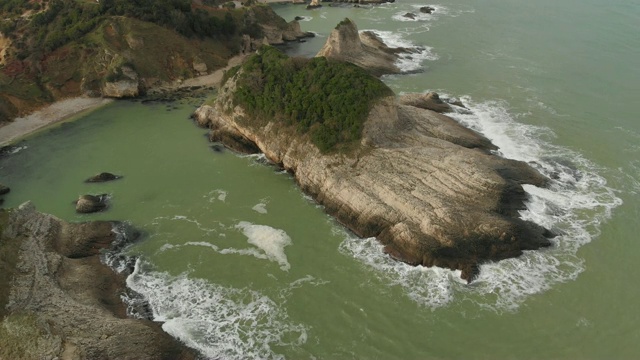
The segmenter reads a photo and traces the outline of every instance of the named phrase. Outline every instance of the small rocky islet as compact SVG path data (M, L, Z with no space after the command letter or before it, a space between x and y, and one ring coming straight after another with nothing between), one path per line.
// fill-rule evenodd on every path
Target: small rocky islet
M312 137L273 119L257 121L242 105L238 82L243 76L241 67L222 87L214 104L201 106L194 114L197 123L210 129L212 140L222 142L234 150L249 152L261 151L273 162L294 174L296 181L304 191L325 207L327 211L360 237L375 237L385 245L385 251L394 258L413 265L437 266L461 271L462 278L470 282L478 275L480 263L519 256L524 251L550 246L551 232L536 224L519 218L518 211L524 209L525 193L521 185L528 184L542 187L547 184L547 179L526 163L503 158L492 153L496 148L488 139L463 126L443 113L456 110L467 111L457 99L447 103L434 93L382 96L374 102L364 122L359 141L349 146L347 151L322 151L314 145ZM346 18L331 34L318 56L353 62L375 75L398 71L394 67L394 52L385 46L374 46L368 34L359 34L355 24Z

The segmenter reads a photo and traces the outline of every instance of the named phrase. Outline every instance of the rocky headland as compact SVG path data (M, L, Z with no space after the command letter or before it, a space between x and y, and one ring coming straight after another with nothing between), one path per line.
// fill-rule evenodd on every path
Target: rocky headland
M523 251L549 246L551 235L545 228L518 218L518 210L523 209L526 196L521 184L545 186L547 179L525 163L502 158L491 153L496 147L486 138L464 127L451 118L433 110L451 111L454 105L445 103L435 94L411 94L400 96L383 96L372 103L362 127L359 141L339 150L321 151L308 133L301 133L297 127L278 120L279 115L269 118L253 116L245 107L238 94L247 94L238 83L242 77L246 83L257 85L245 76L242 68L222 86L214 106L203 105L194 114L197 124L211 128L211 138L239 151L261 151L272 161L292 173L300 187L325 207L326 211L361 237L375 237L385 245L385 251L394 258L414 265L435 266L461 270L463 278L470 281L478 274L478 264L519 256Z
M82 223L68 223L53 216L37 212L33 204L25 203L17 209L0 211L0 352L1 359L196 359L196 354L162 331L160 324L151 321L127 318L125 305L119 297L125 292L125 275L116 273L100 261L100 250L111 248L119 235L114 231L115 222L97 221Z

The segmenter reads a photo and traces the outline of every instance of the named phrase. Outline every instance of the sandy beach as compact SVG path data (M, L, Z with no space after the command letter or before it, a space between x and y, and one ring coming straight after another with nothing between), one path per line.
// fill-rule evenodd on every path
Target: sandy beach
M14 121L0 128L0 146L5 146L16 140L52 124L67 120L72 117L84 112L94 110L113 101L114 99L100 98L76 97L58 101L47 106L26 116L14 119ZM248 55L237 55L229 60L226 67L215 71L210 74L159 87L158 89L152 89L151 92L156 91L170 91L185 87L198 86L211 86L218 87L226 70L241 63Z
M39 110L27 116L14 119L14 121L0 128L0 146L6 145L17 139L50 125L66 120L85 111L88 111L110 103L113 99L77 97L58 101Z

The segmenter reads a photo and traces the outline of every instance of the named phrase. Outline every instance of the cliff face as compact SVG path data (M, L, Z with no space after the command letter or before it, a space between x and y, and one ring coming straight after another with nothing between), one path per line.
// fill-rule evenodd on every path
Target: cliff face
M360 147L348 154L321 154L306 136L301 136L293 129L272 121L263 126L255 126L241 107L234 107L233 95L235 84L232 78L221 90L214 107L204 106L196 111L195 117L199 124L210 127L212 140L225 142L237 150L250 149L253 144L271 160L292 172L301 188L316 199L331 214L361 237L375 236L386 245L386 252L395 258L414 265L437 266L462 270L462 277L470 281L477 273L479 263L518 256L526 249L536 249L550 244L547 231L537 225L517 219L517 210L522 209L525 196L521 184L545 185L546 179L526 164L492 155L488 150L495 148L486 138L460 125L450 117L411 105L402 105L403 99L385 98L372 109L366 122Z
M411 51L408 49L390 48L386 45L372 32L364 32L360 34L355 23L348 19L345 19L332 31L324 45L316 56L320 56L353 63L367 70L375 76L400 73L402 71L394 64L398 59L398 53Z
M101 249L108 248L117 235L112 231L114 223L102 221L77 224L68 223L49 215L37 212L32 204L27 203L14 210L0 213L0 270L0 284L3 290L0 296L0 359L42 358L83 359L157 359L166 358L187 359L196 357L189 350L185 350L179 343L161 330L158 324L147 321L126 318L126 308L119 297L125 286L123 277L101 263L98 254Z

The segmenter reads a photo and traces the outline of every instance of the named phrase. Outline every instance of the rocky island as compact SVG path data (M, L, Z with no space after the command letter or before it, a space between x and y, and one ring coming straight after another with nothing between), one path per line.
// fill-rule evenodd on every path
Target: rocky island
M544 228L517 217L526 197L522 184L545 186L547 179L525 163L502 158L491 153L496 147L486 138L464 127L451 118L429 109L452 110L454 105L446 104L435 95L410 94L397 97L381 82L356 66L323 57L311 59L290 59L273 48L265 47L241 66L231 71L213 106L206 105L199 108L194 117L199 124L210 128L210 138L239 151L261 151L272 161L293 174L300 187L325 207L326 211L361 237L377 237L385 246L385 251L392 257L413 265L435 266L460 270L462 278L471 281L478 273L480 263L519 256L523 251L549 246L552 234Z

